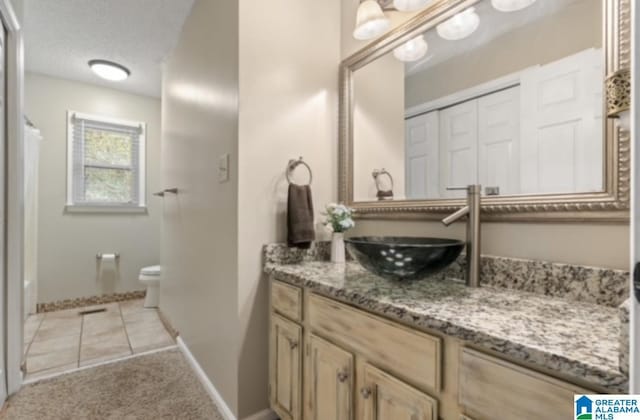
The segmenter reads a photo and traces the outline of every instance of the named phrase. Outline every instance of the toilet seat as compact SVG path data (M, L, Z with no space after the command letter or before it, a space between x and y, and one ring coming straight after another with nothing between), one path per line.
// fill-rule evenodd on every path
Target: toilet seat
M160 265L154 265L156 266L151 266L145 267L140 270L140 274L146 276L160 276L161 272L161 268Z

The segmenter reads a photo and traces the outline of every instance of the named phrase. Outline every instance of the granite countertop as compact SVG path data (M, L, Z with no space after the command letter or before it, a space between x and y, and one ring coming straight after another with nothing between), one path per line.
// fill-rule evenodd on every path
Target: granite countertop
M522 362L548 370L561 372L563 376L569 376L610 392L627 393L628 379L619 369L619 337L621 329L620 319L616 308L593 303L579 302L517 290L494 287L468 288L457 280L427 279L415 282L393 282L371 274L354 262L338 265L322 261L303 261L292 264L266 262L265 272L282 281L307 288L315 292L350 304L376 314L424 329L433 330L506 355Z

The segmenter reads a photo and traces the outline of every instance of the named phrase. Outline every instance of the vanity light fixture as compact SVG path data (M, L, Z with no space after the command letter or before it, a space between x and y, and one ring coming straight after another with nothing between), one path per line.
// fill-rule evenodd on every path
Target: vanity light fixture
M512 12L521 10L528 7L532 5L537 0L491 0L492 6L497 10L503 12Z
M426 55L428 49L428 45L423 35L419 35L398 47L394 49L393 53L396 58L401 61L406 62L411 62L416 61L420 59Z
M95 74L104 79L111 81L122 81L128 78L131 74L130 70L119 64L107 60L95 59L89 61L88 64L89 66Z
M362 40L368 40L377 37L386 31L390 26L390 22L388 18L384 13L381 7L376 0L364 0L359 6L357 11L356 26L353 35L355 39Z
M407 12L415 11L420 9L424 7L433 0L394 0L393 5L398 11Z
M479 27L480 19L478 15L475 11L475 8L471 7L455 15L441 24L437 25L436 29L439 36L444 39L453 41L463 39L471 35Z

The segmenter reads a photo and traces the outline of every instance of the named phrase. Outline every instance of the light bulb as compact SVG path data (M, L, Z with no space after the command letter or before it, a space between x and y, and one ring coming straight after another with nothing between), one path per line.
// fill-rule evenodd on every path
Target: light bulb
M424 7L433 0L394 0L393 4L396 9L400 11L407 12L418 10Z
M374 0L365 0L358 8L357 13L356 26L353 33L354 38L360 40L366 40L374 38L385 32L390 27L390 21L384 14L379 4Z
M449 40L461 40L471 35L479 27L480 19L474 8L472 7L461 12L455 15L446 21L438 25L436 28L438 35L444 39Z
M492 6L497 10L503 12L512 12L516 11L521 10L532 5L537 0L491 0Z
M428 45L423 35L419 35L398 47L394 49L393 53L396 58L401 61L406 62L411 62L416 61L420 59L426 55L428 49Z

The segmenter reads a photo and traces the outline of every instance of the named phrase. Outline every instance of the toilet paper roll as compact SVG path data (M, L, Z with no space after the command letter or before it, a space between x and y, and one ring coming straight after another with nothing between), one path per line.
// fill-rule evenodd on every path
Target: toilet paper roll
M108 280L114 276L118 269L118 255L113 253L105 253L100 256L98 267L98 278L104 280Z
M110 263L115 262L116 258L116 254L110 253L108 254L102 254L101 259L103 264L104 263Z

